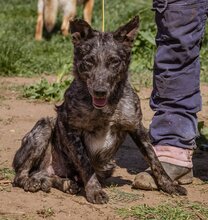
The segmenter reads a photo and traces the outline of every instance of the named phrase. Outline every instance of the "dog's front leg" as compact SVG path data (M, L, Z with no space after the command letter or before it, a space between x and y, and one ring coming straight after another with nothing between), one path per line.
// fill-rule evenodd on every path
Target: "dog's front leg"
M141 122L133 132L130 132L130 135L139 148L142 153L149 164L151 168L152 172L157 184L159 189L161 189L165 192L172 194L186 195L187 193L186 189L179 185L173 182L166 173L156 155L150 141L149 135L146 129L143 125Z
M58 122L57 127L59 135L57 136L59 140L57 141L61 143L65 152L70 161L72 161L75 167L79 173L85 187L86 195L87 200L92 203L103 204L108 202L108 198L107 194L103 191L99 182L97 178L94 170L91 164L87 154L86 149L80 138L80 132L75 129L70 129L67 125L67 129L64 125L59 119Z

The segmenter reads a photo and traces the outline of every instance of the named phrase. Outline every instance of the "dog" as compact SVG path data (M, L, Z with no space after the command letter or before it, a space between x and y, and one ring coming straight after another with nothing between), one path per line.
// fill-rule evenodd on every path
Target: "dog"
M79 192L81 186L84 186L87 200L92 203L102 204L108 202L108 194L102 189L100 181L111 176L113 172L115 165L113 161L113 157L124 140L128 133L135 142L148 162L151 168L159 189L170 194L175 194L186 195L186 189L171 180L165 172L161 164L156 156L150 141L148 133L142 123L142 115L139 98L130 85L128 78L128 68L130 61L132 44L137 32L139 24L139 18L135 17L126 24L122 26L113 32L100 32L93 29L88 23L83 20L78 20L72 21L70 27L73 45L74 45L74 61L73 66L74 80L66 91L62 105L56 106L57 118L43 118L38 121L31 131L24 136L21 146L16 153L13 162L13 166L16 174L14 180L14 185L22 188L26 191L35 192L39 190L49 192L52 186L64 192L75 194Z
M56 20L57 13L59 6L63 12L63 18L61 27L61 31L64 36L67 36L68 34L70 21L73 20L76 14L76 10L77 4L83 4L84 8L83 12L85 21L86 21L90 24L91 24L92 14L94 4L94 0L38 0L37 11L38 14L36 26L35 37L36 40L39 41L42 39L43 25L49 33L53 30Z

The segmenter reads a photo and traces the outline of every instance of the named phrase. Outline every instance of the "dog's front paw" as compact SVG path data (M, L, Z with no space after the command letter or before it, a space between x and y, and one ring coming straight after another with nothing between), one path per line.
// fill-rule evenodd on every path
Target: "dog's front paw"
M103 191L99 182L96 176L96 174L93 174L87 183L85 187L86 195L87 200L92 203L97 204L104 204L108 202L109 200L108 195Z
M92 189L94 188L87 190L86 193L86 197L89 202L96 204L104 204L108 202L109 200L109 198L107 194L105 194L107 193L103 191L102 188L98 189Z
M41 188L41 184L40 180L37 180L33 178L28 178L26 182L25 180L24 189L25 191L34 192L36 192L40 190Z
M24 185L23 187L25 191L33 192L37 192L37 191L41 190L45 192L50 192L50 190L52 186L52 184L49 178L45 177L47 178L42 177L44 178L37 178L34 176L35 177L31 177L26 180Z
M176 195L187 195L187 191L186 188L185 188L174 182L171 182L160 186L161 190L164 190L162 191L169 193L167 194Z

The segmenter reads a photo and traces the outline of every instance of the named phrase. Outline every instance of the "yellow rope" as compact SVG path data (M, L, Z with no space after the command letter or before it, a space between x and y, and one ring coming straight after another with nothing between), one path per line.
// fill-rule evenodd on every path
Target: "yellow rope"
M102 30L104 33L105 29L105 0L102 0Z

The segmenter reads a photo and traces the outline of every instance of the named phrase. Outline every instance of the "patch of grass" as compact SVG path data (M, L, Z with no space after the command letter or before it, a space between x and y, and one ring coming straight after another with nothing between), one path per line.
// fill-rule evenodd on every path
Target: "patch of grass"
M49 83L46 79L42 79L39 83L28 86L25 86L23 89L23 97L31 99L40 99L42 100L51 102L52 101L58 101L63 99L63 96L66 89L70 84L72 80L72 78L69 78L69 79L61 81L58 81L53 83Z
M37 214L41 217L45 219L45 218L49 218L50 217L55 216L55 212L54 212L53 208L49 207L50 208L45 208L44 206L44 208L37 211Z
M187 201L181 202L176 201L175 203L166 203L153 207L146 205L146 204L129 208L124 208L116 210L118 214L124 218L132 217L137 219L144 220L148 219L151 220L193 220L208 219L208 209L207 204L198 203L196 202L192 203Z
M0 191L12 192L11 191L11 187L12 189L11 182L12 182L14 178L14 173L15 175L14 171L9 168L0 168Z
M0 177L3 179L12 181L14 177L15 173L13 169L7 168L0 168Z
M23 1L19 0L2 0L0 3L1 8L0 15L0 24L1 28L0 33L1 44L0 45L0 75L6 76L10 75L27 76L44 73L55 73L61 69L65 65L70 65L71 61L71 57L72 46L69 38L65 38L60 35L60 33L55 33L50 41L45 40L41 42L36 42L34 39L34 33L37 15L36 14L37 1L27 0Z
M135 193L131 193L123 191L120 190L114 187L110 187L109 190L110 188L110 199L114 202L120 202L124 203L136 201L141 199L142 197L143 199L143 195L140 195Z

